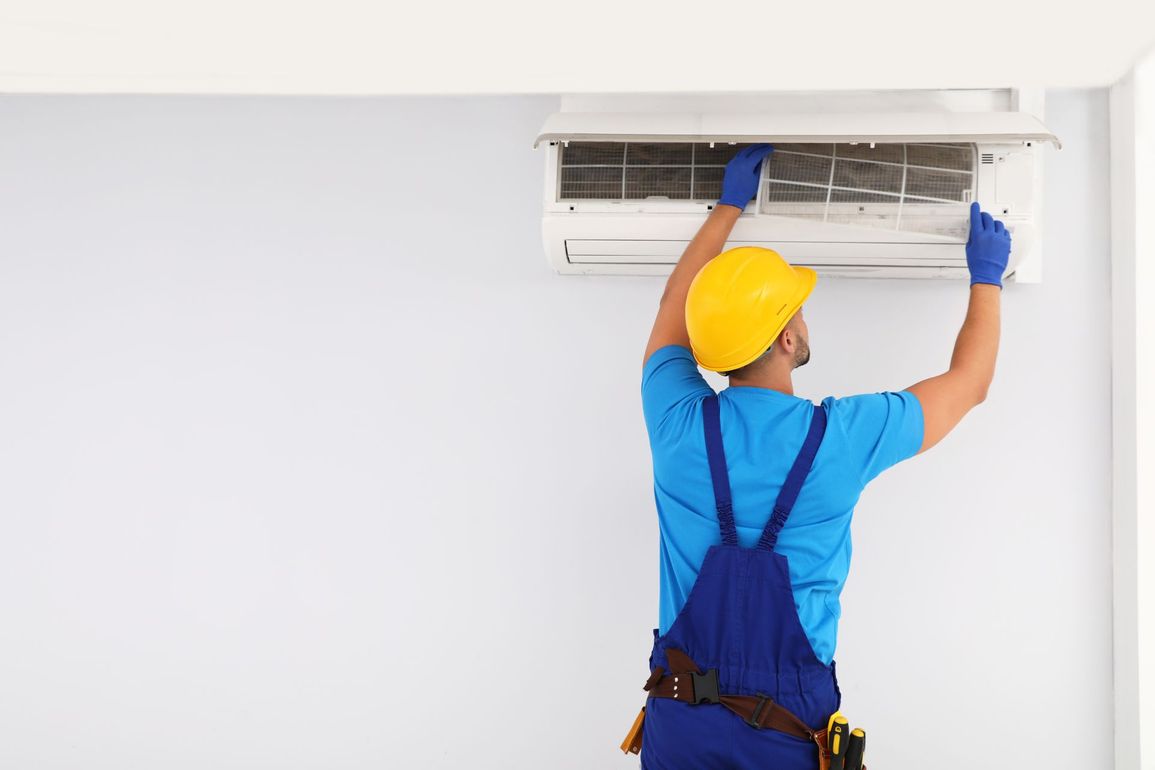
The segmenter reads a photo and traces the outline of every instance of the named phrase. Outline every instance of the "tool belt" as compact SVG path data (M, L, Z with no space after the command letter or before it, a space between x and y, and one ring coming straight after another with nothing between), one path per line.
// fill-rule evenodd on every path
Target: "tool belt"
M794 714L766 695L732 695L719 693L717 670L711 669L704 672L684 652L668 647L665 655L672 671L667 672L660 666L655 668L643 687L650 697L670 698L692 705L704 703L715 703L726 707L755 729L773 729L800 739L814 742L818 748L821 768L828 767L827 729L814 730ZM623 745L623 750L637 752L641 744L640 716L627 740L630 745Z

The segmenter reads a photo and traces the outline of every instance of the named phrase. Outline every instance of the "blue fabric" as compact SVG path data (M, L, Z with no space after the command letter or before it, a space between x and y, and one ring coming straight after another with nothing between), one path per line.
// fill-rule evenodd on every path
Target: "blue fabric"
M666 634L656 635L649 666L676 674L688 671L671 666L668 651L675 648L689 656L699 671L716 670L719 692L724 695L762 695L791 712L814 730L821 730L841 703L833 664L828 665L817 659L796 612L787 557L766 548L719 544L709 547L689 597ZM773 767L779 770L818 770L818 748L813 742L776 731L754 729L722 706L712 704L685 704L672 699L650 697L643 727L641 766L646 770ZM812 406L809 432L791 467L775 507L788 523L793 499L798 495L824 436L825 408ZM704 442L710 457L711 476L728 476L720 423L711 417L704 422ZM706 415L712 415L719 399L711 395L702 400ZM764 539L777 532L777 524L767 526ZM730 484L724 479L713 488L727 490ZM725 509L725 499L717 498L718 508Z
M781 554L761 549L718 545L710 547L688 601L667 633L656 637L649 665L670 671L666 650L676 648L687 654L702 670L717 669L720 694L766 695L816 730L825 728L830 715L840 709L841 699L834 668L819 661L812 650L794 608L787 561ZM689 705L668 698L647 698L640 760L643 770L701 770L705 768L815 770L819 768L817 744L771 729L755 730L723 705L706 703Z
M727 545L737 545L737 538L732 509L732 501L720 428L719 405L716 397L710 396L703 401L704 435L717 515L719 524L721 543Z
M640 761L641 770L705 770L747 768L754 770L819 770L818 752L814 744L772 729L755 730L723 706L711 704L687 706L671 699L649 698L647 702ZM816 713L830 707L814 701L813 709Z
M810 470L824 435L827 424L825 408L821 406L814 406L812 419L804 443L782 485L771 516L762 533L757 545L759 549L773 550L779 535L787 520ZM708 400L716 400L715 396Z
M848 573L851 557L850 523L854 507L865 485L885 469L917 453L923 438L923 413L915 395L905 390L822 400L829 423L809 476L774 550L788 558L792 590L799 619L817 657L826 664L833 660L840 612L839 597ZM660 584L659 633L667 633L693 587L709 546L721 542L703 434L703 400L713 392L701 375L688 348L668 345L652 354L644 368L642 382L643 407L651 445L660 536L659 549ZM813 404L808 400L762 388L730 387L719 393L718 401L739 545L754 546L766 524L782 484L808 430Z

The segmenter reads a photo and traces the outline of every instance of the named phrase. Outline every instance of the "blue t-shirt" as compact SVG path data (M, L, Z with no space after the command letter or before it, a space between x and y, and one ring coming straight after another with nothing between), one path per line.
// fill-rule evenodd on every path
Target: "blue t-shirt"
M850 527L853 509L865 485L887 468L918 453L923 439L923 413L916 396L908 390L823 399L829 424L811 470L774 549L788 559L796 607L804 629L817 656L828 665L834 657L840 609L839 598L849 570L852 549ZM666 633L688 597L708 547L721 542L703 434L702 399L714 392L700 373L689 348L668 345L653 353L643 368L642 401L652 452L660 538L660 634ZM766 524L782 484L808 430L813 402L766 388L739 386L725 388L719 395L720 417L739 545L753 548Z

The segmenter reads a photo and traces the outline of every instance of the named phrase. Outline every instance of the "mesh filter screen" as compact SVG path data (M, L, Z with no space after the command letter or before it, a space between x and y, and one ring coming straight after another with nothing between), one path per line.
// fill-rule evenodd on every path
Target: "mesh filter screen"
M574 142L563 148L563 164L577 166L600 165L621 166L624 161L625 143L596 142L582 143Z
M895 164L886 164L844 159L836 157L833 162L832 186L846 189L887 193L898 196L902 194L903 176L903 166Z
M970 189L970 174L965 174L952 172L918 168L909 168L907 174L906 195L927 198L956 201L964 201Z
M691 195L691 169L687 167L626 167L624 183L624 199L643 199L651 197L666 197L672 199L689 199Z
M971 144L827 144L785 143L777 145L762 170L761 211L766 214L849 224L966 237L966 210L975 189L976 147ZM643 200L649 198L713 202L720 196L724 166L744 145L672 143L571 142L561 147L559 200Z
M561 182L561 190L562 198L571 199L616 199L621 197L623 184L621 171L617 168L604 166L576 166L568 169Z
M562 146L559 191L559 200L637 200L652 198L714 202L721 194L721 182L725 165L737 151L748 145L717 144L712 148L706 143L643 143L571 142Z
M830 182L832 156L817 156L784 152L773 152L767 162L766 177L771 180L804 183L825 186Z
M666 166L689 167L694 165L694 146L690 144L654 143L634 143L629 146L629 151L626 158L626 166Z
M913 145L906 145L907 155L907 163L913 166L918 166L965 171L973 171L974 165L974 150L972 145Z
M975 187L975 146L968 144L876 144L873 148L866 144L785 144L776 147L765 169L760 211L767 214L875 228L931 233L965 239L969 204Z

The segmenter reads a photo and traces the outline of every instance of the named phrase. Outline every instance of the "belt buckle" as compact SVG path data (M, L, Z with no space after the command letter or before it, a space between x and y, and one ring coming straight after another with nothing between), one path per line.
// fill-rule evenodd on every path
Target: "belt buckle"
M704 702L719 703L718 674L717 669L710 669L702 674L690 672L694 689L694 704L700 704Z
M762 729L759 720L762 711L767 703L774 703L771 697L757 691L756 695L759 699L759 702L755 708L751 716L746 723L755 729Z

